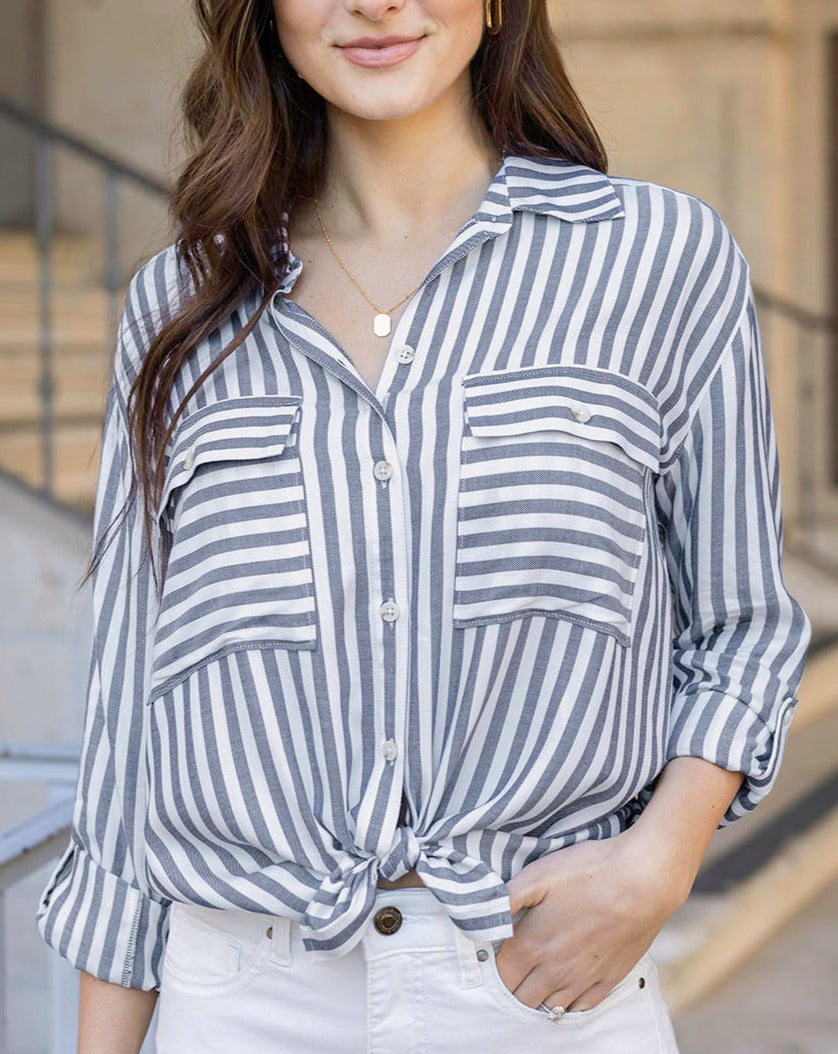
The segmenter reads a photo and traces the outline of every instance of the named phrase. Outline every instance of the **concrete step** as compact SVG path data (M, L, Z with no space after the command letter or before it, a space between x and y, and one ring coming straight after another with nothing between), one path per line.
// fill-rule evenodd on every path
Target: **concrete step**
M681 1054L828 1054L838 1051L838 1002L835 998L838 964L838 881L834 881L761 947L758 954L741 963L726 979L673 1018Z
M112 341L109 295L104 289L89 287L70 288L56 287L52 293L50 323L55 343L74 342L105 343ZM0 348L11 345L37 348L40 340L40 303L37 289L30 287L12 288L0 286ZM124 292L117 300L118 308L122 306Z
M57 235L50 246L52 289L50 319L52 354L54 445L54 497L89 515L94 506L102 418L113 361L115 337L110 297L101 285L101 247L97 240L85 236ZM43 485L42 401L39 392L41 373L39 273L39 258L33 232L0 230L0 466L36 489ZM118 310L123 309L124 289L118 296Z
M89 515L94 508L98 470L101 423L97 420L77 420L58 423L55 430L54 457L54 497L74 509ZM0 466L34 488L43 487L43 439L39 428L21 428L13 430L0 430Z
M50 253L53 280L57 283L74 286L81 284L97 284L100 279L98 257L100 253L96 241L86 236L59 234L53 240ZM30 230L0 230L0 285L4 286L21 284L38 286L40 261L35 238Z
M68 345L54 355L52 369L54 389L53 412L56 418L87 416L94 419L103 412L108 382L112 365L112 352L98 345ZM25 351L11 355L0 351L0 431L7 432L12 425L26 425L40 421L43 410L39 389L41 366L38 356Z
M664 990L672 1011L679 1016L758 955L760 947L838 880L838 769L834 748L838 733L838 643L822 642L808 660L799 693L800 703L790 729L779 777L771 792L753 813L715 835L687 902L669 918L651 946L658 965Z

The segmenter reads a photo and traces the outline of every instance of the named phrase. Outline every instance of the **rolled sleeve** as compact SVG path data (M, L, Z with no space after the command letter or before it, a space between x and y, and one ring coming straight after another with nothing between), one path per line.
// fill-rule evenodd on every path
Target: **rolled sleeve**
M122 360L127 351L129 303L120 327L120 345L108 393L102 437L94 525L96 540L110 527L108 544L92 578L93 630L80 763L69 842L51 875L37 905L36 922L44 941L76 967L104 980L137 989L159 988L160 969L167 932L169 901L149 897L137 875L144 811L141 798L144 691L148 633L155 608L156 591L145 546L140 493L125 516L120 515L133 476L125 407L126 376Z
M159 988L159 968L165 944L168 906L142 894L135 885L100 865L89 852L72 840L57 865L41 898L37 914L38 927L45 941L76 968L122 986L142 989Z
M729 346L723 351L694 410L683 440L671 461L655 479L655 502L673 598L673 682L666 761L679 756L699 756L723 768L744 773L746 778L717 827L723 828L755 808L777 779L812 630L806 613L785 587L782 572L782 517L778 452L752 287L748 278L746 304Z

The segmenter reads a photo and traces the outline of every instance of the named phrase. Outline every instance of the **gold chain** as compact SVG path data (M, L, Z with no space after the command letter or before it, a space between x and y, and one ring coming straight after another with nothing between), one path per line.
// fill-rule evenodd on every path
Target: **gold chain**
M373 325L374 335L383 336L389 335L391 322L390 315L393 310L416 293L421 287L421 283L398 301L386 312L381 309L372 300L343 262L334 246L323 221L319 206L318 200L315 196L314 202L319 222L324 235L332 253L340 266L376 313ZM501 151L498 157L498 168L503 163L503 152Z

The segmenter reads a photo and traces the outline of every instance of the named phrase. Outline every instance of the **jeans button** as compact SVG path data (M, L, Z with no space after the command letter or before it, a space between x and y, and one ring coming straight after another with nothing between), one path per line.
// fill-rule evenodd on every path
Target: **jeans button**
M378 932L387 935L395 932L400 928L402 920L402 914L396 906L388 905L378 910L374 916L374 925Z

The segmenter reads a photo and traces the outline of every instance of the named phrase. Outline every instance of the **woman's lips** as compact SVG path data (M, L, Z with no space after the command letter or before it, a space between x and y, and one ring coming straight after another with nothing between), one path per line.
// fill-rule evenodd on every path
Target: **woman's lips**
M338 49L352 62L357 65L367 67L385 67L393 65L412 55L417 49L423 38L420 37L412 40L380 48L374 47L343 46Z

